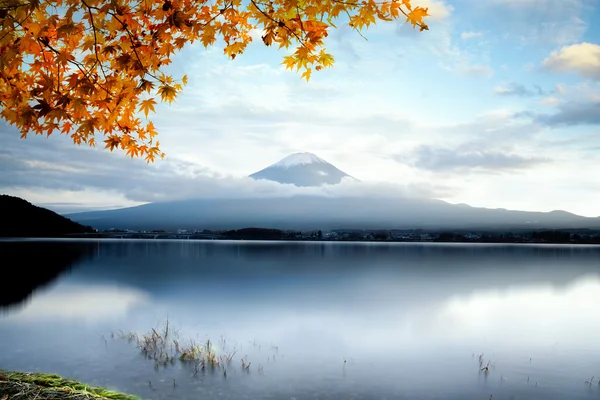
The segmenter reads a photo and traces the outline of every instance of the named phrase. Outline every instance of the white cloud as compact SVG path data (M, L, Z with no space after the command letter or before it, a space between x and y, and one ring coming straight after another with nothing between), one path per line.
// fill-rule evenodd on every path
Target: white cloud
M553 51L542 63L543 67L552 72L573 72L588 78L596 79L600 79L600 45L585 42L563 47L557 51Z
M553 89L547 92L562 101L594 101L600 93L600 81L593 81L583 80L569 84L556 84Z
M482 36L482 33L480 32L469 31L467 32L462 32L461 35L461 39L466 40Z
M494 87L493 92L495 94L503 96L514 96L525 97L530 96L541 95L545 93L539 85L533 85L532 89L525 85L514 82L510 82L503 84Z
M490 65L490 54L486 43L481 43L475 47L467 47L453 40L453 35L449 26L439 26L435 32L431 33L428 32L428 41L426 47L430 52L437 56L440 66L459 75L475 77L491 77L494 73L493 69Z
M517 44L537 45L542 44L552 44L565 45L580 41L588 26L583 19L586 15L586 0L488 0L484 2L462 2L484 14L488 23L492 22L501 26L504 32L497 36L503 36L507 41L511 41L513 46Z
M448 4L444 1L434 0L413 0L411 3L413 7L422 6L420 7L428 8L428 14L431 15L427 17L427 21L437 21L444 20L450 17L455 8Z
M528 72L534 72L536 68L536 64L532 62L527 62L529 63L524 64L522 68L523 68L523 71Z
M121 192L117 190L103 189L100 190L92 186L74 190L55 189L40 187L13 187L1 188L5 193L25 199L32 203L59 213L66 213L99 210L115 209L140 205L147 202L134 201L130 200Z
M484 77L489 78L494 75L494 70L490 66L484 65L465 65L458 68L458 72L464 75L476 77Z
M535 8L551 7L556 5L561 2L567 4L571 6L576 5L581 2L577 0L487 0L489 4L505 6L516 9L521 10Z
M254 28L249 31L250 36L251 36L253 41L258 42L262 42L262 37L266 31L259 29Z
M559 103L560 103L560 99L556 97L550 96L546 97L544 97L544 98L540 100L540 103L544 105L555 105Z
M437 61L441 67L458 75L477 77L488 77L492 75L494 69L490 66L491 61L489 44L484 41L472 41L467 45L464 39L483 35L475 31L467 32L457 35L454 31L454 22L452 15L456 12L454 7L441 2L430 2L429 7L440 7L439 15L445 18L433 18L433 12L430 8L431 17L427 17L430 30L426 32L420 33L403 24L398 27L397 34L407 41L401 46L411 46L419 58L429 58L431 54L437 56ZM427 1L415 2L415 5L427 6ZM463 39L456 41L454 37Z

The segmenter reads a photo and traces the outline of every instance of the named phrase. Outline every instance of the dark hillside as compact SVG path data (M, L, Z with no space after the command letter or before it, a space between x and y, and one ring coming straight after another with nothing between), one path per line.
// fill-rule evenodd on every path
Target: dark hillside
M0 195L0 237L60 237L68 234L92 232L95 231L91 227L82 225L60 215L50 210L36 206L20 198L6 195Z

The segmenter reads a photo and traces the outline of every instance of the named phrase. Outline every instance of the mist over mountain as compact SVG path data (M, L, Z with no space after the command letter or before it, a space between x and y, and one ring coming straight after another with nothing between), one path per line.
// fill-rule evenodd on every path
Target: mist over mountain
M71 214L70 219L99 229L124 228L141 230L158 229L238 229L244 227L256 227L282 229L318 229L327 230L339 228L380 229L554 229L600 228L600 219L584 217L561 211L547 212L530 212L480 208L452 204L437 200L401 198L383 198L351 197L341 198L310 196L296 196L289 198L200 199L153 203L124 209Z
M306 152L302 153L295 153L288 156L264 169L248 176L255 179L263 179L273 181L284 184L292 184L301 187L315 187L327 184L340 184L344 178L357 180L354 178L312 153Z

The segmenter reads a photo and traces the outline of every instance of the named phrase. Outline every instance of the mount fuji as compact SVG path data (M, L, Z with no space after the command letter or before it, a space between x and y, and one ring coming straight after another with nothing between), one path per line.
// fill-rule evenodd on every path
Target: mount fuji
M262 170L248 176L254 179L261 179L278 182L284 184L292 184L301 187L314 187L329 184L339 184L345 178L347 178L358 181L357 179L347 174L316 155L308 152L302 153L295 153L288 156Z
M351 195L333 196L305 195L262 197L230 197L185 199L152 203L122 209L69 214L71 220L100 229L121 228L142 230L159 229L239 229L245 227L254 227L284 229L351 229L443 229L524 230L547 229L600 229L600 218L588 218L562 211L536 212L471 207L463 204L451 204L440 200L423 198L379 196L375 193L368 195ZM295 153L249 176L254 179L261 179L307 187L341 183L343 179L355 179L312 153Z

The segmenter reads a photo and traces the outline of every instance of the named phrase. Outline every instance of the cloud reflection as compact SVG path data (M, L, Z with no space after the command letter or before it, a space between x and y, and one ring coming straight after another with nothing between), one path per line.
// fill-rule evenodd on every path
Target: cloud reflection
M20 312L2 319L14 322L24 322L37 321L41 319L61 319L70 320L75 319L87 322L96 322L100 320L111 320L126 316L132 308L149 303L149 297L147 293L138 289L120 286L106 285L80 285L65 284L56 286L52 291L40 293Z
M558 287L548 283L524 286L514 286L504 290L494 290L475 292L466 296L454 296L445 301L438 311L435 323L444 327L443 334L452 337L480 337L485 334L488 338L496 337L500 340L504 338L514 343L534 340L540 343L553 343L567 339L571 342L593 339L600 322L600 317L597 312L597 305L600 301L600 276L590 274L562 287Z

